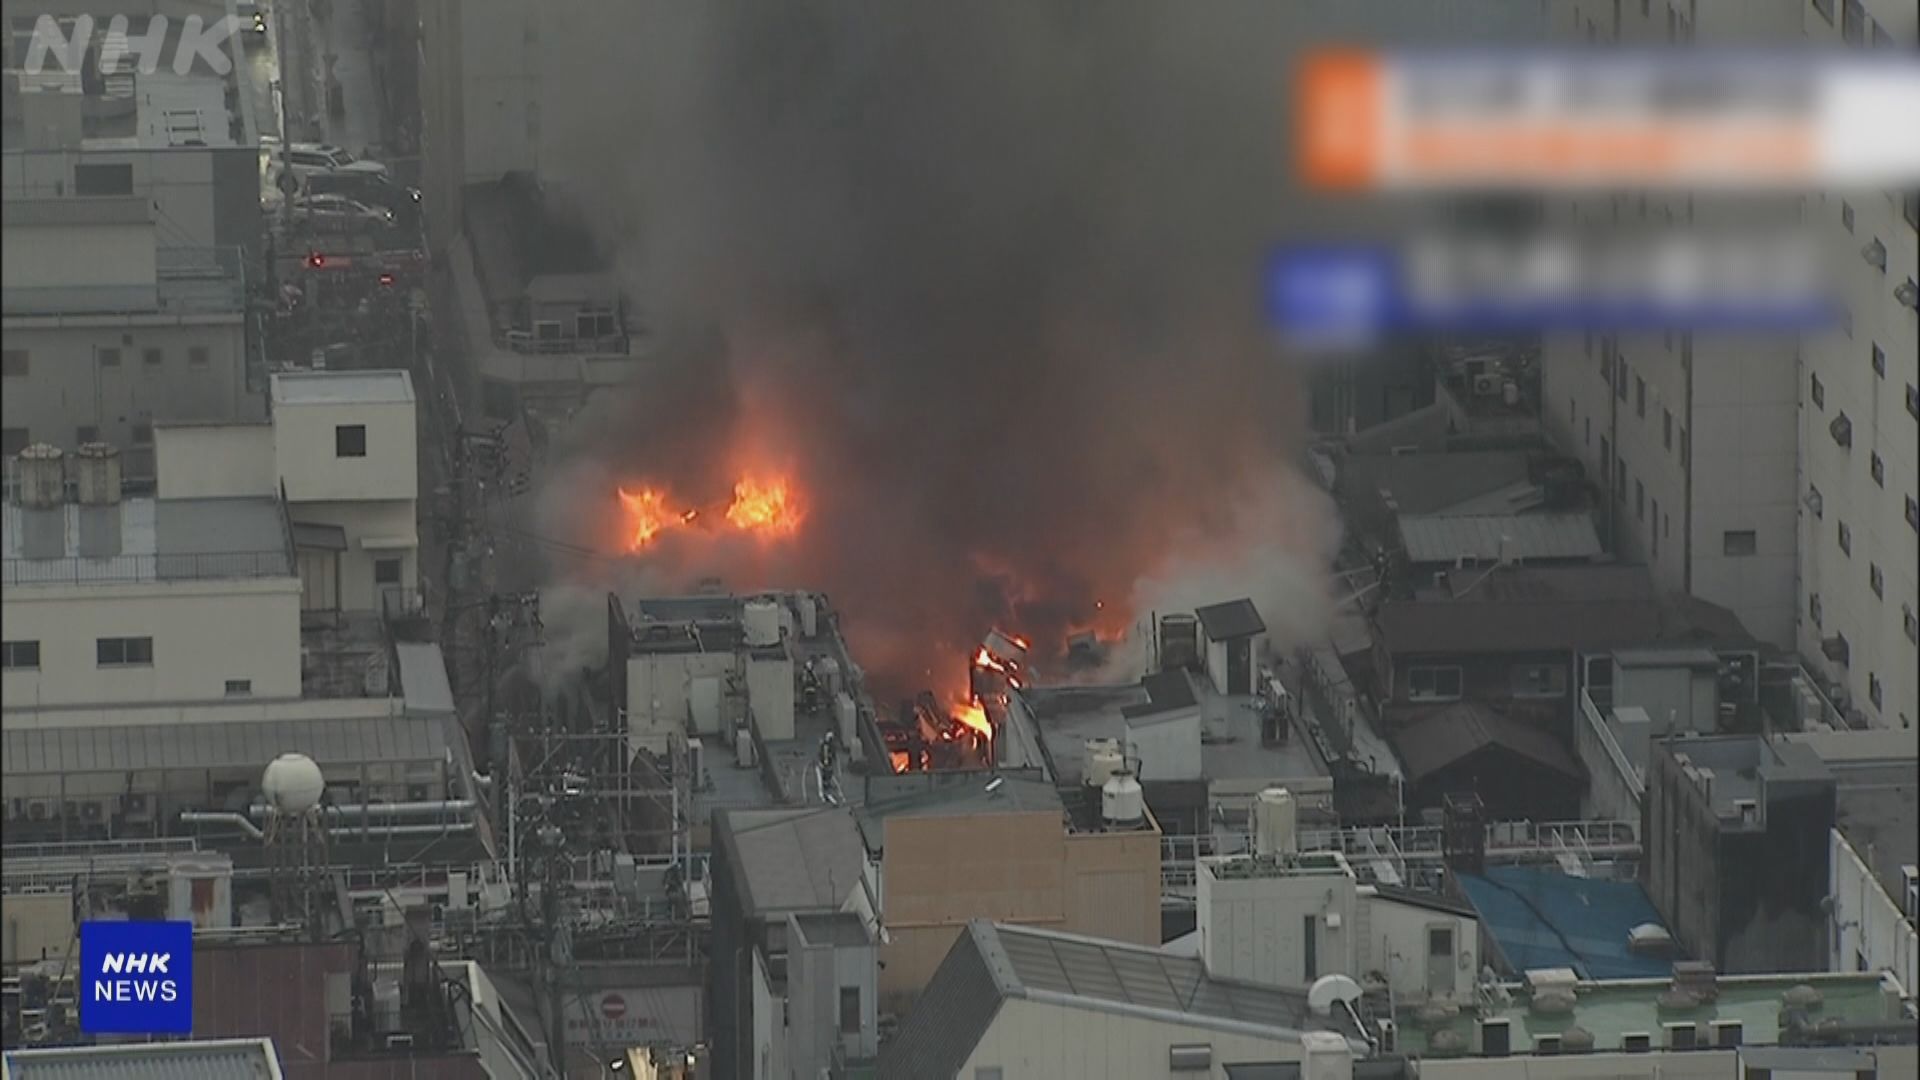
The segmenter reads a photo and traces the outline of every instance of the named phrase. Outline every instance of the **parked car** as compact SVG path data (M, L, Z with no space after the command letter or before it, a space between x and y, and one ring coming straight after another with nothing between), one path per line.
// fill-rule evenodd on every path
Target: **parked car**
M345 149L328 144L295 143L286 148L284 155L287 168L300 177L321 173L344 172L364 173L384 176L388 170L383 163L358 158Z
M291 206L296 221L305 221L316 228L348 229L382 229L392 227L397 220L391 210L369 206L344 195L309 195L294 199Z
M378 206L397 211L413 208L422 201L420 190L395 183L387 174L352 171L309 173L304 179L304 190L307 195L339 194L371 206Z

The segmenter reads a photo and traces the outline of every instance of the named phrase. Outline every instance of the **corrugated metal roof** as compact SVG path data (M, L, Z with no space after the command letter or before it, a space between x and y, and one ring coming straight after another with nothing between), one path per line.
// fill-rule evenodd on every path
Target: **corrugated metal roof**
M456 710L443 653L439 645L431 642L399 642L395 647L405 705L409 713L415 715L450 715Z
M1403 514L1396 519L1410 563L1449 563L1458 559L1495 560L1503 554L1514 559L1573 559L1598 557L1603 550L1590 516L1584 513L1545 513L1537 514L1468 516Z
M988 962L988 948L979 943L982 936L994 933L993 925L976 921L963 930L879 1060L879 1075L906 1077L955 1077L987 1032L1007 995Z
M277 1080L282 1075L272 1041L263 1038L60 1048L8 1051L4 1056L6 1080L237 1080Z
M9 729L4 732L4 775L15 776L128 771L153 769L261 767L282 753L302 752L323 766L383 762L416 762L442 759L449 744L445 718L403 716L57 728Z
M866 855L865 845L851 810L844 806L801 810L724 810L713 819L734 864L750 917L793 911L837 911L859 886Z

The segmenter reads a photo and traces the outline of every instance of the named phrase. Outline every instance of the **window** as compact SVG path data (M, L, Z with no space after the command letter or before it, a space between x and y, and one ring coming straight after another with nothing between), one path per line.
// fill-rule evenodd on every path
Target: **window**
M1314 914L1307 914L1302 917L1303 967L1303 983L1310 984L1318 978L1317 951L1317 928L1318 916Z
M1818 593L1809 593L1809 603L1808 607L1809 619L1816 628L1820 628L1823 623L1823 611L1821 599Z
M1851 420L1842 410L1829 425L1829 431L1836 444L1844 448L1849 448L1853 445Z
M1646 417L1647 403L1647 385L1643 377L1636 377L1636 414L1641 418Z
M1738 557L1752 556L1757 553L1757 533L1753 530L1731 530L1723 533L1723 555Z
M251 696L251 680L245 679L231 679L225 681L225 694L230 697L241 696Z
M0 428L0 452L7 456L17 455L30 445L30 434L28 428Z
M1850 233L1854 233L1855 219L1854 212L1849 202L1842 200L1840 204L1840 218L1844 229Z
M1920 420L1920 387L1910 384L1906 388L1906 404L1907 410L1916 420Z
M1869 585L1876 598L1884 599L1884 580L1882 572L1877 564L1870 563L1869 572Z
M1885 488L1885 469L1883 459L1876 451L1870 458L1870 474L1876 485Z
M127 637L123 638L101 638L96 641L97 667L118 667L151 666L153 661L153 646L151 637Z
M1902 622L1903 632L1912 642L1920 642L1920 618L1909 605L1902 605Z
M76 445L82 445L99 442L99 434L97 426L91 425L81 425L76 427L75 434Z
M1447 701L1458 700L1462 693L1462 669L1456 666L1416 666L1408 668L1408 700L1427 701Z
M4 670L38 670L40 666L40 641L7 641L0 645L0 660L3 664Z
M131 195L133 191L133 170L131 164L81 164L75 166L74 193L78 196L90 197Z
M1815 485L1809 485L1809 490L1805 500L1805 504L1815 519L1823 519L1824 501L1822 494Z
M1911 528L1920 531L1920 502L1910 495L1905 500L1905 518Z
M1851 553L1851 530L1847 523L1842 521L1838 523L1837 533L1839 546L1842 552L1850 557Z
M1514 697L1565 697L1567 690L1567 670L1564 665L1549 664L1545 665L1517 665L1511 671L1511 690Z
M23 349L6 349L0 356L0 371L8 378L24 378L30 375L30 353Z
M365 425L337 425L336 430L336 457L366 457L367 451L366 430Z
M1810 377L1810 399L1817 408L1824 409L1825 400L1823 383L1818 374L1814 373Z
M1877 377L1884 378L1886 374L1886 355L1884 349L1876 343L1871 344L1870 364Z
M1882 685L1876 674L1870 672L1868 687L1868 698L1877 711L1883 707L1883 690Z
M1663 439L1664 449L1672 451L1674 431L1673 416L1671 410L1663 410Z
M1690 448L1687 430L1683 426L1679 431L1679 458L1683 468L1690 468Z
M839 991L839 1029L842 1034L859 1034L862 1028L861 1015L861 996L859 987L841 987Z
M204 346L191 346L188 350L188 367L194 369L204 369L210 366L210 358L209 349Z
M96 354L99 366L103 367L118 367L121 362L121 353L119 348L110 347L96 349Z
M1623 357L1619 362L1617 369L1616 389L1618 399L1625 402L1628 398L1630 368Z
M375 560L373 567L374 584L379 585L399 585L401 576L401 560L397 558L384 558Z
M149 368L161 368L164 363L164 352L159 348L150 347L144 349L142 354L143 364Z

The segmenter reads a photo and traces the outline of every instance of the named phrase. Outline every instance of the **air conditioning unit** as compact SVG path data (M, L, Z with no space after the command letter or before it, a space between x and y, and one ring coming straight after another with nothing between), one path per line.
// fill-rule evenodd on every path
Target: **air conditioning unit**
M1558 1055L1561 1051L1561 1037L1557 1035L1541 1035L1535 1037L1533 1049L1535 1054L1542 1055Z
M96 824L102 821L105 816L102 802L90 800L81 804L80 813L81 820L90 823Z
M1479 1023L1480 1046L1480 1055L1484 1057L1507 1057L1511 1049L1510 1021L1505 1018L1484 1019Z
M1862 247L1861 254L1864 260L1869 264L1883 271L1887 268L1887 253L1885 245L1877 238Z
M53 817L52 800L36 799L28 801L27 808L27 817L32 821L43 821Z
M1502 381L1498 373L1483 373L1473 377L1473 391L1475 396L1497 396L1501 393Z
M407 788L407 797L409 801L421 802L431 799L431 788L425 784L409 784Z
M1737 1048L1743 1044L1743 1022L1735 1020L1714 1020L1710 1025L1714 1047L1724 1049Z
M1698 1045L1698 1028L1693 1022L1676 1022L1663 1025L1666 1049L1680 1051L1696 1049Z
M122 801L122 811L127 820L131 823L141 823L150 821L152 817L151 801L146 794L131 794L124 797Z
M1642 1032L1623 1033L1622 1042L1622 1049L1626 1052L1649 1052L1652 1047L1652 1038L1650 1033Z

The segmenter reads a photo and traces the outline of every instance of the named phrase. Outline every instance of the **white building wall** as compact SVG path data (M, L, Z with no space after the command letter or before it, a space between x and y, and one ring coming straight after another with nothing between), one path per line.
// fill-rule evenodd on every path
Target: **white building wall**
M1830 850L1828 895L1834 900L1829 919L1829 968L1833 972L1889 970L1910 993L1920 977L1920 933L1903 915L1900 898L1888 896L1880 882L1838 828L1830 832Z
M389 402L291 402L275 397L274 418L277 467L291 503L339 501L358 502L417 499L418 490L418 453L415 403L409 390L408 400ZM366 455L342 458L337 452L338 428L357 425L366 427Z
M0 256L10 270L9 290L80 286L143 286L151 289L157 281L156 232L151 222L105 224L9 225L0 237Z
M789 656L783 655L777 658L752 657L747 666L748 695L755 725L762 739L768 741L788 740L794 738L795 687L793 662Z
M1150 781L1196 780L1202 777L1201 748L1201 708L1197 705L1173 715L1157 715L1146 723L1127 722L1129 756L1138 756L1142 780Z
M218 191L219 160L253 156L248 148L87 149L83 150L11 151L0 156L0 193L10 200L72 197L76 164L125 164L132 167L132 195L152 205L162 247L211 247L242 242L220 235L222 191ZM257 181L251 200L240 206L257 216L258 193Z
M154 435L158 498L269 497L278 495L278 481L271 424L157 424Z
M964 1078L974 1077L978 1068L999 1068L1006 1079L1047 1077L1051 1080L1165 1080L1169 1075L1169 1049L1175 1045L1211 1045L1213 1066L1207 1075L1223 1079L1226 1063L1297 1062L1303 1057L1299 1041L1282 1039L1029 1000L1009 999L1004 1004L958 1075Z
M301 691L298 578L241 581L174 582L158 585L108 585L9 587L3 608L7 640L38 640L42 648L39 671L7 671L4 676L5 709L84 704L187 702L224 699L227 680L250 680L253 698L295 698ZM153 661L149 667L98 667L96 640L111 637L152 637Z
M1197 927L1201 942L1201 956L1212 974L1289 987L1302 987L1318 976L1335 972L1353 974L1356 951L1353 941L1358 886L1350 875L1339 872L1317 872L1220 879L1202 865L1196 879ZM1314 928L1314 973L1308 973L1304 928L1309 917ZM1339 926L1329 926L1327 915L1337 915Z
M1588 1053L1575 1056L1520 1056L1504 1058L1463 1057L1453 1058L1425 1057L1418 1062L1419 1080L1618 1080L1625 1077L1659 1077L1663 1080L1737 1080L1742 1074L1736 1051L1700 1050L1680 1053L1660 1051L1649 1053Z
M701 653L644 653L627 659L627 695L628 729L635 747L660 752L667 747L670 734L687 730L692 683L697 678L719 678L723 687L726 674L736 669L735 655L729 652ZM722 751L731 756L733 749L729 744Z
M1478 948L1479 928L1477 919L1366 894L1364 888L1359 901L1366 909L1354 934L1357 956L1349 974L1358 979L1373 970L1385 975L1397 999L1403 1001L1429 996L1460 1001L1471 999L1480 968ZM1444 957L1430 957L1430 932L1443 927L1450 932L1451 952Z
M338 554L340 611L381 611L382 589L415 589L419 581L417 518L416 504L409 500L374 502L289 502L289 519L296 524L338 525L345 534L346 550ZM395 559L400 563L398 582L388 586L376 585L376 562Z

